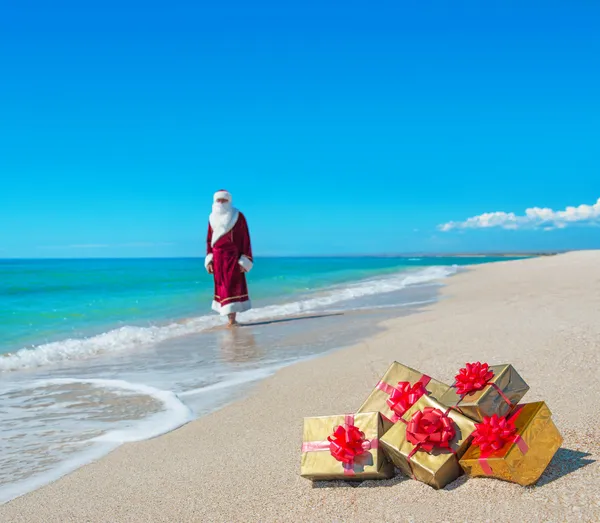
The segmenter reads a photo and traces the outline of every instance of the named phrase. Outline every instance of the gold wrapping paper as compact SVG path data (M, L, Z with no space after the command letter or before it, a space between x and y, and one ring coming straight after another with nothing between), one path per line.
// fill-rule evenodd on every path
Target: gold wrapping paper
M382 415L385 433L394 425L392 418L394 414L388 406L386 402L390 396L385 392L376 387L358 410L357 412L370 412L379 411ZM425 375L421 372L404 365L397 362L393 362L380 380L394 387L400 382L409 382L413 385ZM432 379L424 386L430 396L439 401L445 392L449 389L448 385L434 379Z
M503 448L491 453L485 460L487 467L493 473L487 475L480 460L481 454L479 446L471 446L460 460L460 464L467 475L474 477L491 477L520 484L524 486L535 484L561 445L563 440L551 418L551 413L545 402L537 402L522 405L523 409L514 420L517 431L528 447L524 455L516 443L510 443Z
M418 450L409 460L408 457L415 447L406 438L406 424L400 421L384 434L381 440L381 445L386 454L403 473L429 485L436 489L440 489L460 476L462 472L458 460L466 450L470 442L472 433L475 427L473 421L457 412L448 409L430 396L423 396L403 416L404 421L409 421L414 413L427 407L439 409L444 412L449 411L448 416L453 420L456 434L450 444L454 453L447 449L434 449L429 453L423 450Z
M466 416L477 421L481 421L483 417L495 414L502 416L508 415L512 408L491 384L495 384L513 405L517 404L529 389L527 384L510 364L490 366L494 374L488 385L481 390L465 395L462 399L453 386L449 387L440 399L441 404L451 407L455 407Z
M353 467L354 475L345 475L343 464L334 458L328 450L302 452L301 463L301 476L312 480L351 480L384 479L392 477L394 473L393 465L386 458L380 447L380 440L377 447L369 450L358 457ZM345 414L336 416L304 418L303 443L325 441L334 431L336 427L345 423ZM379 412L354 413L354 423L364 434L366 440L380 439L383 434L383 424Z

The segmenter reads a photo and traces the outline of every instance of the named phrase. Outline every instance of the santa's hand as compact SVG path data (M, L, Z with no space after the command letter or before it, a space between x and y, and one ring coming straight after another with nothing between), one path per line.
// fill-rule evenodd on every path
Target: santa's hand
M213 264L212 262L208 264L207 269L208 273L212 274L214 273L214 269Z
M240 265L240 269L242 273L246 273L247 271L244 267Z

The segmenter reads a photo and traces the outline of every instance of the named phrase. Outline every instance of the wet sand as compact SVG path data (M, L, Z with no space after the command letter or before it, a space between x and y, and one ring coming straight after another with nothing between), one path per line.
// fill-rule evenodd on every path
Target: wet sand
M127 521L428 521L600 521L600 417L596 397L600 384L600 251L482 265L447 280L440 302L414 314L384 322L384 330L353 347L288 367L256 386L245 398L161 437L120 447L109 455L45 487L0 507L0 522ZM298 475L303 417L351 412L359 406L392 360L399 360L447 382L465 361L483 360L492 363L513 363L531 387L525 401L545 400L554 414L554 420L564 436L564 444L537 486L527 488L491 479L460 479L439 491L402 476L386 481L368 481L355 486L342 482L312 484Z

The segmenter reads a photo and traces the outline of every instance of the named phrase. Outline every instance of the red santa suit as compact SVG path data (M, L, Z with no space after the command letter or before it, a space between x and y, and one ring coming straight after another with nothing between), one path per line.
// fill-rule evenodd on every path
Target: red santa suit
M242 312L251 309L251 302L249 297L245 273L251 271L253 264L252 253L249 232L246 220L243 214L231 206L231 196L225 191L219 191L214 196L215 203L218 198L227 199L229 203L228 212L220 215L213 212L209 219L207 239L207 253L205 261L205 266L213 265L214 283L214 298L211 308L222 315Z

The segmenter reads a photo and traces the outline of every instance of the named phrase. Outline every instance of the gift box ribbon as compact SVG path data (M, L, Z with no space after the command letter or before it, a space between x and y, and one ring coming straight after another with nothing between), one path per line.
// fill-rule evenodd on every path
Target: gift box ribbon
M519 406L509 417L498 417L496 414L490 417L484 417L481 423L475 424L476 428L473 434L474 439L472 445L480 447L480 457L478 460L484 474L489 475L493 474L488 458L504 458L514 442L524 456L529 450L528 445L518 433L514 424L523 411L523 406Z
M355 475L354 471L355 459L359 456L370 450L377 449L379 442L377 438L369 440L365 438L364 434L359 428L354 425L354 414L345 414L345 424L335 427L333 433L325 440L321 441L303 442L302 447L302 452L323 451L329 451L334 458L342 463L345 475Z
M514 405L498 386L494 383L490 383L494 376L494 372L489 367L487 363L478 362L472 363L466 363L465 367L461 368L455 377L455 381L452 387L455 388L460 397L457 405L469 394L483 389L487 386L494 388L502 398L512 409Z
M406 411L415 404L421 396L428 394L426 386L431 380L431 376L423 375L412 385L407 381L398 382L396 388L390 384L383 381L377 383L376 388L386 393L390 397L385 401L392 413L391 417L383 416L389 421L395 423L400 420Z
M434 448L447 449L454 453L450 446L450 443L456 434L453 420L448 415L449 409L445 412L433 407L425 407L422 411L418 411L413 414L410 420L406 422L406 439L415 446L408 456L409 460L417 451L422 450L430 453Z
M415 446L407 456L407 461L412 473L413 479L416 479L410 460L419 451L431 452L435 449L445 449L454 454L457 452L451 448L450 444L456 434L454 422L448 415L451 409L449 408L444 412L439 409L431 407L425 407L422 411L418 411L413 414L410 420L400 419L406 426L406 440Z

